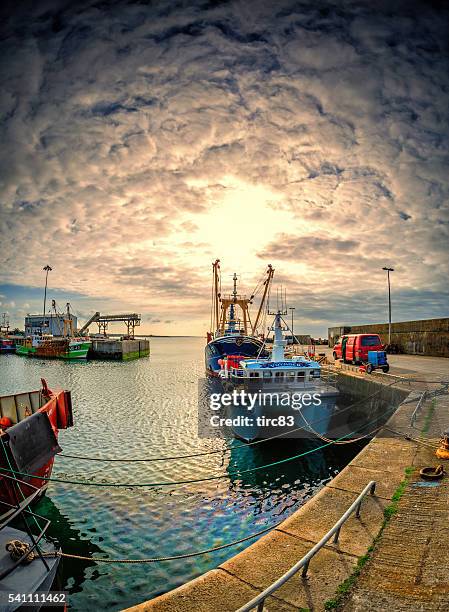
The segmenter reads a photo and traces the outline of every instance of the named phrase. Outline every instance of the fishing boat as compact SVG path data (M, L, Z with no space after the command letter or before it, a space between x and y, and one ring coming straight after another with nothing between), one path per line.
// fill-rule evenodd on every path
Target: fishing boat
M248 441L258 438L265 438L281 434L290 434L290 437L310 437L310 435L326 435L336 404L338 390L327 377L322 379L322 366L307 355L286 355L285 348L287 343L282 333L289 328L282 316L285 312L277 311L271 329L274 333L274 342L268 356L261 354L255 358L248 358L242 355L227 356L219 360L220 370L219 375L222 380L225 392L239 391L234 396L234 401L227 406L227 415L232 430L236 436Z
M35 499L34 488L39 490L39 496L45 494L52 471L55 455L62 450L58 443L59 430L68 428L73 425L71 398L70 392L65 390L51 390L44 379L41 379L42 389L0 397L0 504L13 506L17 498L16 489L6 477L14 472L24 482L20 486L21 494L24 504L32 495ZM6 518L0 515L0 519Z
M237 286L238 277L234 272L233 279L233 294L223 295L221 291L221 283L220 260L217 259L212 265L213 278L211 320L211 326L207 336L207 343L205 349L205 364L207 375L218 376L221 369L220 360L229 356L238 355L250 358L265 355L263 337L257 333L263 318L264 309L270 290L274 269L269 265L265 277L258 285L249 298L238 293ZM253 324L250 317L249 307L253 302L259 290L262 290L262 298Z
M67 303L65 315L58 335L46 334L42 333L29 335L16 349L16 355L45 358L58 358L72 360L86 359L92 343L89 339L75 336L73 326L70 310L70 303ZM62 318L62 314L58 312L55 300L52 300L52 315L56 315L58 321Z
M5 612L13 612L18 609L39 610L47 601L55 606L55 596L46 599L53 584L61 558L59 545L46 539L45 534L50 524L49 520L31 511L29 506L39 495L39 489L11 475L2 475L2 479L14 493L14 499L9 502L0 501L0 512L3 516L0 520L0 611ZM31 492L26 500L22 500L22 487L26 487ZM25 530L11 526L20 520L24 526Z
M83 338L57 337L49 335L33 335L26 338L24 342L16 348L16 354L22 356L48 358L58 358L70 360L86 359L91 345L91 341Z

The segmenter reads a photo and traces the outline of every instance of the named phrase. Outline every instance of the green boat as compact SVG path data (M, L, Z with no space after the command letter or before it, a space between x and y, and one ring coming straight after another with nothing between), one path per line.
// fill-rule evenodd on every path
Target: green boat
M27 338L23 344L17 347L16 354L24 356L47 358L59 358L72 360L86 359L91 345L91 341L81 338L58 337L44 336L34 336Z

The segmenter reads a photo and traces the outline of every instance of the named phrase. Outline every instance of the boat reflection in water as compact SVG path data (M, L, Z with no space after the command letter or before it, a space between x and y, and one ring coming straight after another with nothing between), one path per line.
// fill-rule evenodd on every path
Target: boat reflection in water
M227 470L231 482L251 491L261 491L262 497L264 491L270 491L270 503L273 503L273 492L279 490L279 504L285 498L285 494L292 486L294 491L303 490L304 496L308 496L320 485L331 478L355 456L367 441L363 441L337 447L333 445L324 446L323 442L316 438L302 439L280 439L271 440L259 440L249 444L244 444L239 440L235 439L228 442L231 449ZM272 467L264 467L275 463Z

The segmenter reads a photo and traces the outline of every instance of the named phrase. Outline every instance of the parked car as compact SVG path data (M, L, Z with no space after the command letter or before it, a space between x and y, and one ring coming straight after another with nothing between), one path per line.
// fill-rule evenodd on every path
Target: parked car
M344 362L351 362L355 364L369 361L368 360L368 351L382 351L385 347L379 335L377 334L350 334L341 336L333 348L333 354L334 360L343 359Z

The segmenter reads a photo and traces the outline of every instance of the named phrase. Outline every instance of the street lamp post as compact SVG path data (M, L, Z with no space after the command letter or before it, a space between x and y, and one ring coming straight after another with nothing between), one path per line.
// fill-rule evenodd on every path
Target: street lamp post
M391 345L391 298L390 277L390 272L394 271L394 268L384 267L382 269L387 272L388 294L388 311L389 317L388 338L388 344Z
M46 303L47 286L48 278L48 273L53 269L48 265L47 265L42 269L47 272L46 273L45 282L44 297L43 312L43 316L41 334L43 333L43 328L45 324Z
M294 328L293 312L295 309L295 307L290 307L289 310L291 310L291 326L292 342L292 346L294 343L294 335L293 326Z

